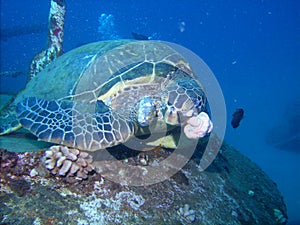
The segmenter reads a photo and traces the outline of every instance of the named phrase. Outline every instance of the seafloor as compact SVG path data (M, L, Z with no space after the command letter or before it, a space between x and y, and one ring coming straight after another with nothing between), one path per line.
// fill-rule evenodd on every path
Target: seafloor
M287 224L287 210L282 196L278 190L277 185L254 163L232 147L224 143L218 155L212 164L203 173L199 169L199 160L205 147L203 143L198 145L196 152L183 169L170 178L163 182L147 186L128 186L115 183L107 179L95 171L88 172L87 179L77 179L76 174L63 176L55 175L45 168L45 151L12 153L1 148L0 155L1 170L0 175L0 218L1 224L18 224L22 225L31 224L157 224L168 224L172 225L181 224L269 224ZM143 152L143 158L148 160L142 165L138 155L128 155L128 159L123 159L122 163L128 163L139 164L145 167L155 160L166 158L171 151L161 148L154 151ZM14 143L18 143L18 147L22 149L21 137L15 136ZM2 136L1 142L5 141Z

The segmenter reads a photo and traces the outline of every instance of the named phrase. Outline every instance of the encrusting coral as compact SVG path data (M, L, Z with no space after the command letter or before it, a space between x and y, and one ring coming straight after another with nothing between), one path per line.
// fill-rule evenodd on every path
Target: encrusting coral
M195 221L196 219L196 211L189 208L191 207L187 204L186 203L183 207L179 208L179 211L178 209L177 213L180 217L180 220L182 220L188 223L191 223Z
M92 156L85 152L83 152L73 148L69 148L65 146L51 146L45 153L45 164L47 169L51 170L51 173L55 175L64 176L68 177L73 175L77 180L87 179L88 173L93 171L94 167L92 164L93 159Z

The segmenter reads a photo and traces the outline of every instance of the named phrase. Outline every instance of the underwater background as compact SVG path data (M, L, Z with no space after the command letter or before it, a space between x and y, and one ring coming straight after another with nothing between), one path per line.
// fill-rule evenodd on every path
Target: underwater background
M289 224L300 224L300 127L300 2L296 0L279 1L264 0L202 1L191 0L183 1L157 1L153 2L144 0L136 1L125 0L115 1L101 0L67 1L67 10L65 26L64 48L65 52L84 44L105 39L133 38L131 32L135 32L156 39L173 42L187 47L203 59L214 73L222 89L226 101L227 117L226 142L235 147L259 165L277 184L285 199L288 208ZM1 72L0 83L1 93L14 93L24 88L27 80L27 71L32 57L46 46L47 26L50 1L30 0L13 2L1 0ZM238 108L244 108L245 115L239 127L235 129L230 126L231 115Z

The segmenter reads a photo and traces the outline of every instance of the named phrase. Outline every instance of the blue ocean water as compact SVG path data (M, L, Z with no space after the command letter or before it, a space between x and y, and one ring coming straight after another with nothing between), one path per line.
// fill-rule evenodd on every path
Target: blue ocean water
M279 1L262 0L244 1L236 0L230 1L212 0L162 1L151 2L144 0L137 1L129 0L111 1L105 0L67 1L67 13L66 17L64 51L68 51L83 44L108 38L132 38L131 32L143 34L158 39L177 43L186 47L193 51L205 61L214 73L219 82L225 96L228 118L225 140L261 166L277 184L284 197L287 204L290 224L300 224L300 174L300 145L289 151L290 145L283 149L278 149L266 142L266 136L271 135L270 130L275 127L272 132L287 131L278 137L278 142L283 142L293 135L300 137L297 133L289 133L284 125L291 122L287 111L293 111L299 119L300 109L300 91L300 2L296 0ZM14 92L25 87L26 79L26 73L32 57L46 46L47 25L50 2L36 0L26 1L14 1L14 5L8 1L1 0L1 71L17 71L21 75L14 77L2 76L0 86L2 93ZM230 124L231 116L235 109L243 107L246 115L237 129L233 129ZM106 28L99 27L99 19L104 14L111 17ZM11 33L12 28L20 31L28 29L34 30L31 35L24 32L20 35ZM33 27L42 27L35 31Z

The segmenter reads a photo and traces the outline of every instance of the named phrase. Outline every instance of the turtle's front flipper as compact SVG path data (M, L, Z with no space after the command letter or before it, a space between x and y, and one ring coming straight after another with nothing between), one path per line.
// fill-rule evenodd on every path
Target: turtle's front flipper
M18 104L17 109L18 118L22 126L26 128L34 134L41 140L65 145L83 150L93 151L116 145L124 142L134 134L134 127L132 123L113 112L102 102L98 101L92 113L85 109L91 108L91 103L75 103L72 101L49 101L32 97L26 99Z

